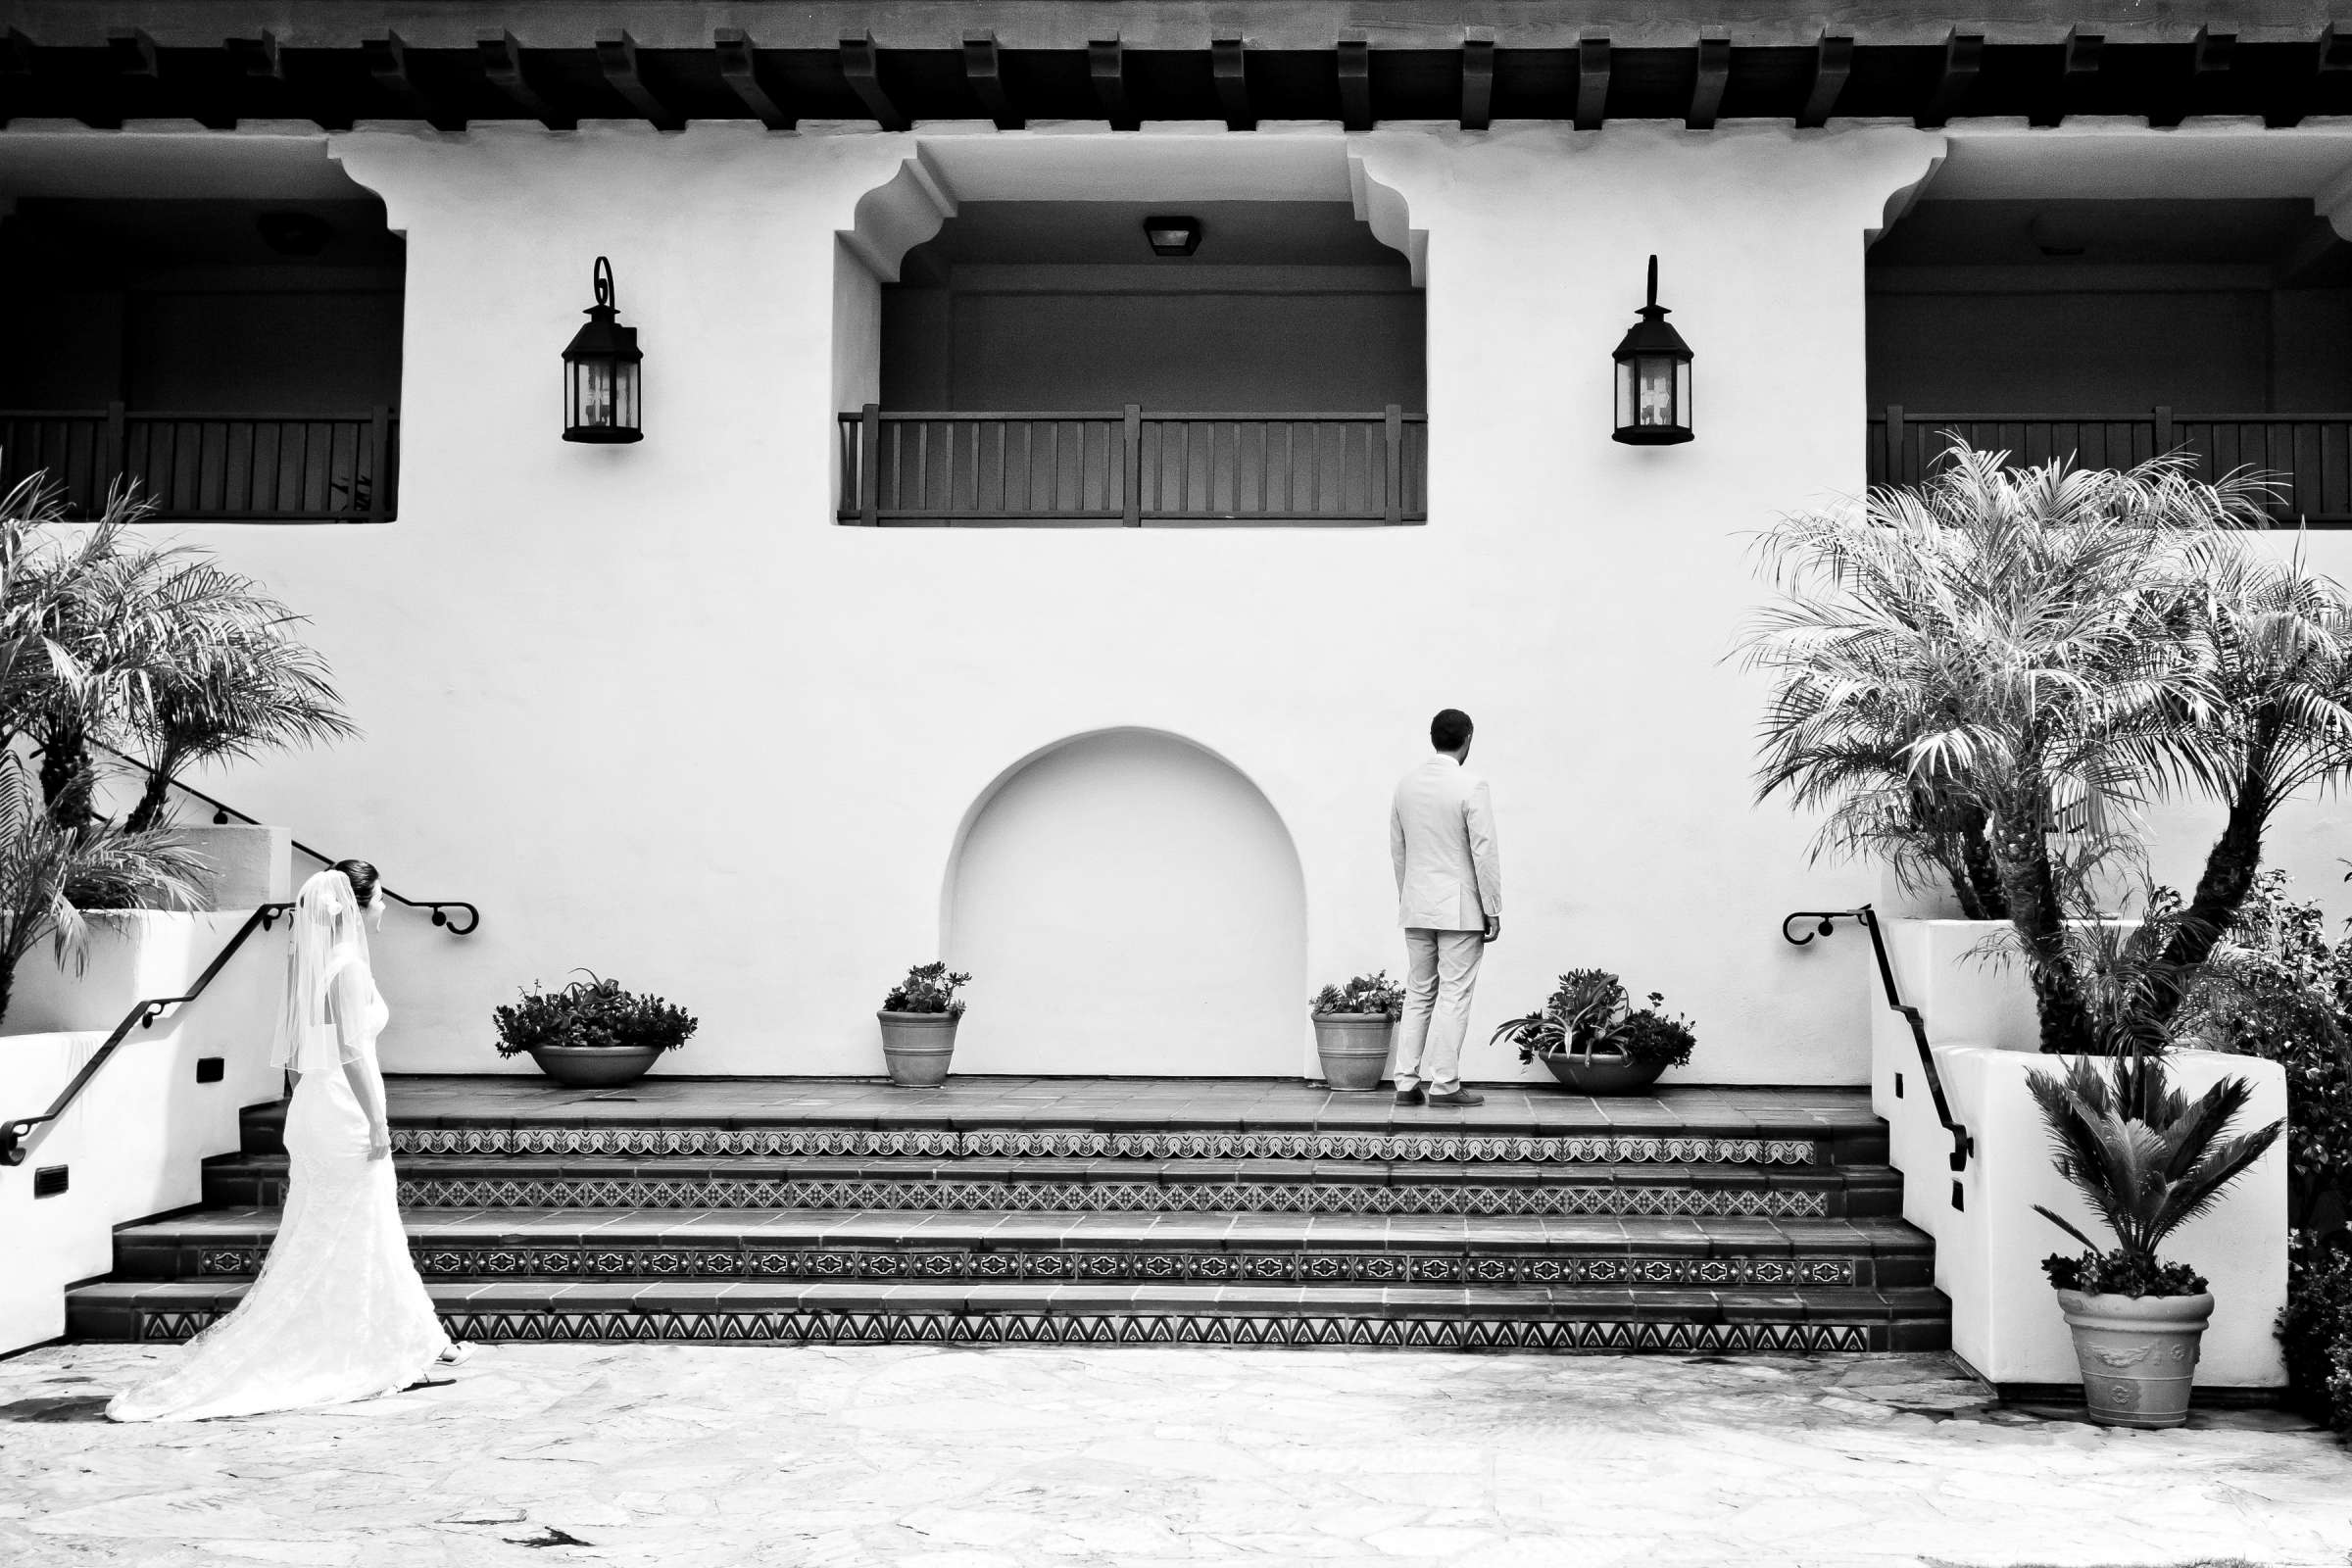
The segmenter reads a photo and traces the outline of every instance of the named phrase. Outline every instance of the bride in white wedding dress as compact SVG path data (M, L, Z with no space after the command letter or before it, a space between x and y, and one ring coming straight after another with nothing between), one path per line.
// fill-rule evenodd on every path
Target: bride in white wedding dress
M376 895L376 873L364 861L342 861L306 882L294 906L286 994L273 1041L272 1063L290 1069L295 1081L283 1128L291 1173L278 1231L259 1276L232 1313L206 1329L159 1375L115 1396L105 1413L117 1421L197 1420L361 1399L410 1387L438 1359L457 1357L411 1259L401 1221L375 1041L389 1015L373 982L362 910Z

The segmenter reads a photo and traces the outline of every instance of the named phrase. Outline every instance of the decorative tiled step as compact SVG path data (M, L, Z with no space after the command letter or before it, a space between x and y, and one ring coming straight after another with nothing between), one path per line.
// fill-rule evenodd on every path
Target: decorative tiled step
M561 1212L417 1210L407 1216L413 1254L427 1279L1022 1280L1621 1286L1638 1290L1690 1288L1920 1287L1932 1282L1932 1242L1899 1220L1529 1219L1437 1216L1391 1217L933 1214L911 1221L905 1212L728 1211L681 1220L674 1211ZM215 1211L128 1227L116 1236L117 1279L250 1279L276 1232L276 1209Z
M1886 1158L1886 1130L1860 1092L1842 1089L1667 1087L1645 1095L1592 1099L1536 1085L1491 1086L1480 1107L1396 1106L1389 1094L1343 1094L1292 1081L955 1078L937 1091L907 1091L868 1080L650 1078L620 1090L566 1090L536 1077L401 1077L388 1083L396 1152L416 1154L623 1157L760 1156L1287 1158L1558 1163L1882 1164ZM259 1107L248 1116L248 1152L275 1153L282 1107Z
M1286 1287L1206 1285L719 1283L695 1282L562 1284L436 1282L428 1287L452 1335L475 1341L695 1341L732 1343L907 1343L1191 1344L1618 1352L1718 1352L1933 1349L1948 1346L1945 1299L1932 1289L1653 1292L1559 1287ZM78 1289L69 1299L69 1333L82 1339L166 1341L187 1338L236 1302L242 1284L106 1282Z
M1817 1218L1890 1214L1899 1207L1899 1177L1886 1167L1780 1168L1735 1165L1440 1165L1396 1161L956 1159L952 1160L731 1158L702 1164L675 1158L648 1162L418 1157L400 1161L400 1200L409 1208L787 1208L1048 1212L1660 1215ZM207 1165L203 1192L212 1204L281 1203L287 1165L278 1157L240 1156Z

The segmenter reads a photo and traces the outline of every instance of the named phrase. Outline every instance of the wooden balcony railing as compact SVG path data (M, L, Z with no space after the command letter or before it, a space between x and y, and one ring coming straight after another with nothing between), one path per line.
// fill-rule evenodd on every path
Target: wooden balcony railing
M0 411L0 488L45 469L74 515L93 516L103 510L110 487L119 475L134 481L161 517L177 520L280 522L387 521L397 513L398 417L389 407L334 416L129 412L116 405L101 411Z
M868 404L861 413L841 415L841 522L868 525L1048 525L1390 524L1425 522L1427 516L1427 421L1393 405L1378 414L1158 414L1130 405L1122 410L1073 413L894 413Z
M2282 523L2304 522L2315 527L2352 527L2352 414L2275 414L2180 416L2161 405L2143 414L2105 416L2019 414L1918 414L1893 405L1868 422L1868 470L1871 483L1915 483L1928 473L1956 435L1980 450L2007 451L2018 464L2036 464L2071 455L2083 466L2127 466L2176 449L2194 455L2198 476L2209 481L2243 466L2268 473L2281 495L2272 512Z

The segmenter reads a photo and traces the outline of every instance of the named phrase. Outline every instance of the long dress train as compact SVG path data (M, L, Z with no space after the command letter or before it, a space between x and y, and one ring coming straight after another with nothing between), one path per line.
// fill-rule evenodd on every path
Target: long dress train
M117 1421L197 1420L354 1400L401 1390L416 1382L450 1345L413 1263L401 1221L392 1160L368 1158L369 1123L341 1067L303 1071L289 1104L284 1131L291 1175L280 1227L260 1274L235 1310L192 1340L175 1363L152 1380L117 1395L105 1412ZM389 1015L361 956L336 975L338 999L364 1019L358 1058L382 1090L373 1042Z

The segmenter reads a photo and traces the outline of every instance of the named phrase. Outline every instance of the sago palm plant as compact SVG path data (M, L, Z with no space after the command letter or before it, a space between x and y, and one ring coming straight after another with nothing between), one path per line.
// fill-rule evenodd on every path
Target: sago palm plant
M144 701L132 712L132 730L142 738L149 758L145 784L125 825L136 832L164 824L172 782L182 769L198 763L353 737L359 732L343 710L321 657L291 634L292 616L282 616L195 648L158 667L144 687Z
M1874 489L1863 505L1789 516L1763 538L1760 556L1782 598L1757 615L1741 643L1746 662L1774 678L1762 733L1758 793L1825 813L1815 853L1882 857L1915 884L1929 874L1948 879L1965 911L2012 920L2034 989L2045 1051L2090 1050L2093 1024L2065 952L2066 880L2050 837L2061 830L2107 836L2153 791L2150 757L2166 755L2166 737L2208 724L2223 697L2193 611L2200 537L2259 522L2262 486L2241 477L2202 484L2185 459L2166 458L2124 470L2080 469L2065 462L2011 468L2004 455L1959 446L1922 485Z
M2080 1262L2059 1257L2046 1264L2061 1287L2098 1290L2107 1285L2144 1286L2128 1294L2178 1294L2171 1281L2186 1272L2163 1265L2157 1250L2181 1224L2203 1212L2279 1138L2281 1121L2231 1138L2227 1131L2252 1099L2246 1079L2223 1079L2192 1100L2172 1084L2163 1052L2135 1052L2107 1058L2076 1058L2063 1073L2033 1073L2027 1079L2053 1144L2054 1166L2096 1210L2119 1244L2111 1253L2046 1205L2035 1209L2093 1255Z

